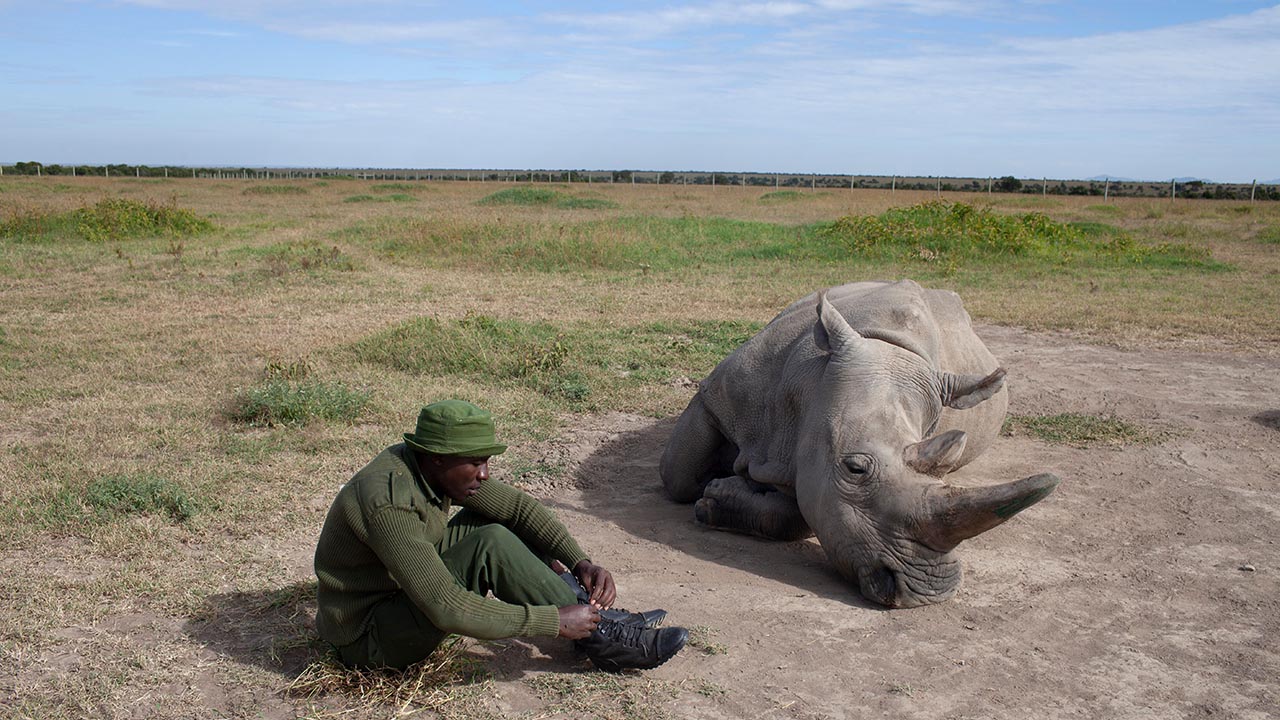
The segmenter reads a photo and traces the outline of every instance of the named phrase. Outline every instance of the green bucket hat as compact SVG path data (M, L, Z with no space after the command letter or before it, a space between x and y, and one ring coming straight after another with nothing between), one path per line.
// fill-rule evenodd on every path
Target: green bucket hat
M414 433L403 436L406 443L418 450L435 454L471 457L487 457L503 453L508 446L497 443L491 413L465 401L455 400L446 400L433 403L423 407L419 415Z

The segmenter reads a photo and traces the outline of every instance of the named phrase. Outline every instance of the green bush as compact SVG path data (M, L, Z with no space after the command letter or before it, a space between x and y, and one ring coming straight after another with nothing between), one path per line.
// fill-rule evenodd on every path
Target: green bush
M180 236L193 236L211 231L216 227L208 220L198 216L191 211L171 206L118 198L110 198L73 212L77 232L87 240L98 242L159 235Z
M87 485L82 496L85 505L100 516L111 516L141 514L165 515L176 521L184 522L192 518L198 511L198 504L181 486L169 480L154 475L145 474L141 475L111 475L94 480Z
M562 209L603 209L616 208L617 204L605 199L588 197L570 196L550 189L529 187L506 188L480 199L477 204L488 205L544 206Z
M293 380L286 377L270 377L256 386L238 391L227 414L232 420L254 426L274 426L303 424L314 419L344 422L352 422L369 401L371 395L366 391L352 389L340 382L326 382L306 380Z
M306 194L309 192L307 188L296 185L256 185L246 188L242 193L246 195L297 195Z

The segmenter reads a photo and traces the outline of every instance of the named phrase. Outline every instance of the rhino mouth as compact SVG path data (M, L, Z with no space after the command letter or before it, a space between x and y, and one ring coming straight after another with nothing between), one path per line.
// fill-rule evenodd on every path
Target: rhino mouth
M890 608L902 608L917 607L944 602L954 595L960 584L962 573L960 563L948 554L926 560L913 558L906 562L899 562L895 559L859 566L854 575L861 594L868 600Z

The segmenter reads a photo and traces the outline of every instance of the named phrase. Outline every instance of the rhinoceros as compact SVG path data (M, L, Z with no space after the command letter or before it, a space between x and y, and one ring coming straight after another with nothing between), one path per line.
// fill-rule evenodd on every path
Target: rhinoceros
M960 542L992 528L1050 494L1060 480L1048 473L996 485L975 487L950 486L941 478L981 454L998 434L1008 405L1004 371L974 332L958 295L907 281L851 283L808 295L788 307L723 361L703 381L675 425L659 465L667 495L677 502L693 502L697 524L786 541L816 536L830 561L868 600L890 607L913 607L946 601L957 591L962 569L953 550Z

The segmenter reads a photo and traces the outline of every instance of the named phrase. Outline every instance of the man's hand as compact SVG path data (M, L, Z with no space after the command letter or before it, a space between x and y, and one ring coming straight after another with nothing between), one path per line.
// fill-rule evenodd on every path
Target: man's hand
M591 605L577 604L558 608L559 614L559 636L573 640L583 639L589 636L599 622L600 618L597 608Z
M574 567L573 574L589 594L589 602L597 608L604 609L611 607L616 598L616 587L610 572L604 568L593 563L589 560L583 560Z

